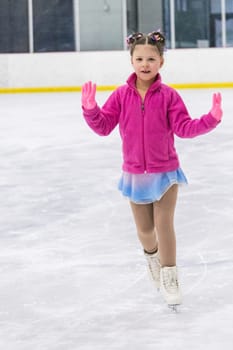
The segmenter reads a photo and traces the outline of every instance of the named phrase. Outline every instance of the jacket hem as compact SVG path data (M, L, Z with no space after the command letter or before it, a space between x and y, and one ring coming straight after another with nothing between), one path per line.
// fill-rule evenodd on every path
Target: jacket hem
M177 170L180 166L179 162L174 162L174 163L166 165L160 166L149 167L146 169L145 169L142 167L138 167L128 166L124 164L122 167L122 170L126 172L134 174L153 173L161 173L173 171Z

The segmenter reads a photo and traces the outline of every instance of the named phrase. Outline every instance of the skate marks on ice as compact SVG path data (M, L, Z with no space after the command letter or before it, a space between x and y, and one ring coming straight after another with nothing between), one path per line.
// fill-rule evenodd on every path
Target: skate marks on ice
M182 279L181 285L186 285L185 291L183 292L183 296L190 294L201 285L202 282L204 281L207 274L207 268L208 270L207 263L203 255L204 254L198 253L197 256L198 259L196 263L191 264L188 264L180 266L180 275L181 281Z
M183 303L181 310L185 312L189 312L190 314L198 312L203 313L213 312L214 310L221 313L221 309L232 303L231 302L231 293L232 283L227 276L231 275L233 270L233 260L229 259L217 259L216 256L210 256L209 252L203 251L192 257L186 258L185 260L181 259L180 268L180 278L183 295Z
M120 175L120 153L119 138L117 134L105 139L94 136L82 120L79 98L76 94L64 94L8 96L1 97L0 156L1 160L0 184L2 189L0 226L1 260L0 294L2 302L0 312L0 346L7 350L78 350L153 349L170 350L191 349L230 350L233 342L231 327L233 310L232 301L232 277L232 187L232 132L231 103L232 91L225 92L224 107L230 113L214 134L197 140L179 141L183 166L191 183L185 190L180 191L179 207L177 208L178 264L184 302L176 315L171 312L149 280L143 255L139 247L127 201L117 193L117 180ZM211 92L203 91L200 101L200 92L184 91L197 115L209 106L203 104ZM98 99L103 102L108 94L99 94Z

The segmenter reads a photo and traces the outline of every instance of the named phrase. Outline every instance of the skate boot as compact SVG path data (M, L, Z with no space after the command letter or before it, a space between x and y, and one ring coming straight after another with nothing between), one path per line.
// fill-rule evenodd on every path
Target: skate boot
M179 287L177 271L177 267L176 266L168 267L164 266L166 267L161 267L160 276L160 287L161 293L166 302L170 308L174 309L176 311L177 304L178 305L182 303L182 299L181 292Z
M154 283L158 291L160 288L160 270L161 266L160 263L159 252L158 251L152 254L150 254L145 251L144 252L148 265L148 271L150 278Z

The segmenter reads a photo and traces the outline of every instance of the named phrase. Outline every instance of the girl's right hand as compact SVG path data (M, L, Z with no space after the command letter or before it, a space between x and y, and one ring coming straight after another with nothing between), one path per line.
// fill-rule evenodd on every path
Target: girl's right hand
M82 86L82 98L81 96L82 106L86 109L91 109L95 108L96 104L97 104L95 100L96 88L96 84L89 81Z

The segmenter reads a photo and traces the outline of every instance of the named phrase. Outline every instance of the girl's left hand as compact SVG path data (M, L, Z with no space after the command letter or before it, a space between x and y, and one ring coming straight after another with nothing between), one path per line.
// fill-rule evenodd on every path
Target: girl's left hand
M222 113L221 102L222 101L221 94L219 93L214 93L213 95L213 99L212 108L210 112L214 118L218 121L221 121L223 112Z

